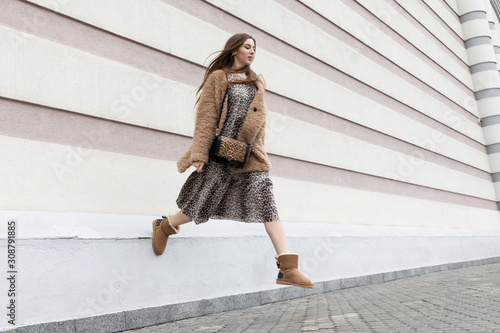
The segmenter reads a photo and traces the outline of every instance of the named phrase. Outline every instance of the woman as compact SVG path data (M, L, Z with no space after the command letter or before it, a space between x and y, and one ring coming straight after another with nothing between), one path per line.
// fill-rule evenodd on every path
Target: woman
M249 67L255 58L256 46L255 39L248 34L240 33L229 38L224 48L208 67L203 81L197 92L201 92L198 102L193 140L191 146L177 162L178 170L182 173L192 165L195 169L184 184L177 199L177 204L180 209L176 214L153 220L153 250L158 255L163 254L169 236L178 233L181 225L193 221L197 224L206 222L210 218L263 223L277 253L276 258L279 271L276 283L312 288L312 283L298 269L298 255L289 252L286 236L276 208L273 193L273 186L268 173L271 167L264 147L264 134L267 109L264 102L264 85L262 79ZM242 170L209 161L209 150L214 139L217 123L221 129L219 134L252 144L252 150Z

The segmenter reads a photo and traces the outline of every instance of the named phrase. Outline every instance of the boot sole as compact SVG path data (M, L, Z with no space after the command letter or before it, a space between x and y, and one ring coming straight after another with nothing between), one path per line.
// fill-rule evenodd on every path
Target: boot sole
M311 285L299 284L288 280L278 279L276 281L277 284L288 285L290 285L299 287L308 288L313 288L313 285Z

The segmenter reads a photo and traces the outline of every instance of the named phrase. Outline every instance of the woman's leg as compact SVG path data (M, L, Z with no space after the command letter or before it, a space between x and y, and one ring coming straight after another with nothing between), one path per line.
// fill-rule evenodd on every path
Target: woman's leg
M277 254L279 255L283 253L289 253L289 249L284 229L281 221L273 221L271 222L266 222L264 223L266 231L268 234L272 242Z
M172 226L176 228L177 227L182 224L184 224L192 221L192 219L188 216L184 214L180 209L179 211L170 218L170 222Z
M284 230L281 221L274 221L272 222L266 222L265 227L267 232L270 237L277 254L277 264L279 269L279 273L276 282L277 284L292 285L300 287L313 288L313 283L298 270L298 255L293 253L289 253L288 245Z

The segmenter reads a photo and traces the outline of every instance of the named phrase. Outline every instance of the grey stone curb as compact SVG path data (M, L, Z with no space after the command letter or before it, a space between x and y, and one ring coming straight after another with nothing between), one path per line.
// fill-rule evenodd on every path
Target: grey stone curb
M6 330L0 330L0 332L33 333L110 333L150 326L215 313L239 309L298 298L342 289L380 283L403 278L436 272L490 264L500 262L500 257L493 257L484 259L462 262L437 265L369 275L328 281L315 282L312 289L303 288L287 287L250 293L234 295L176 304L132 310L96 316L75 319L64 321L35 324Z

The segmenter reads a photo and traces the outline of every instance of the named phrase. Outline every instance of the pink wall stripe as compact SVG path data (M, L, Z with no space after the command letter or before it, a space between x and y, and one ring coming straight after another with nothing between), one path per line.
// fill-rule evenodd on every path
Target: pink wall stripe
M189 146L192 138L155 130L122 123L52 108L0 98L0 135L47 142L119 153L130 155L169 160L176 160Z

